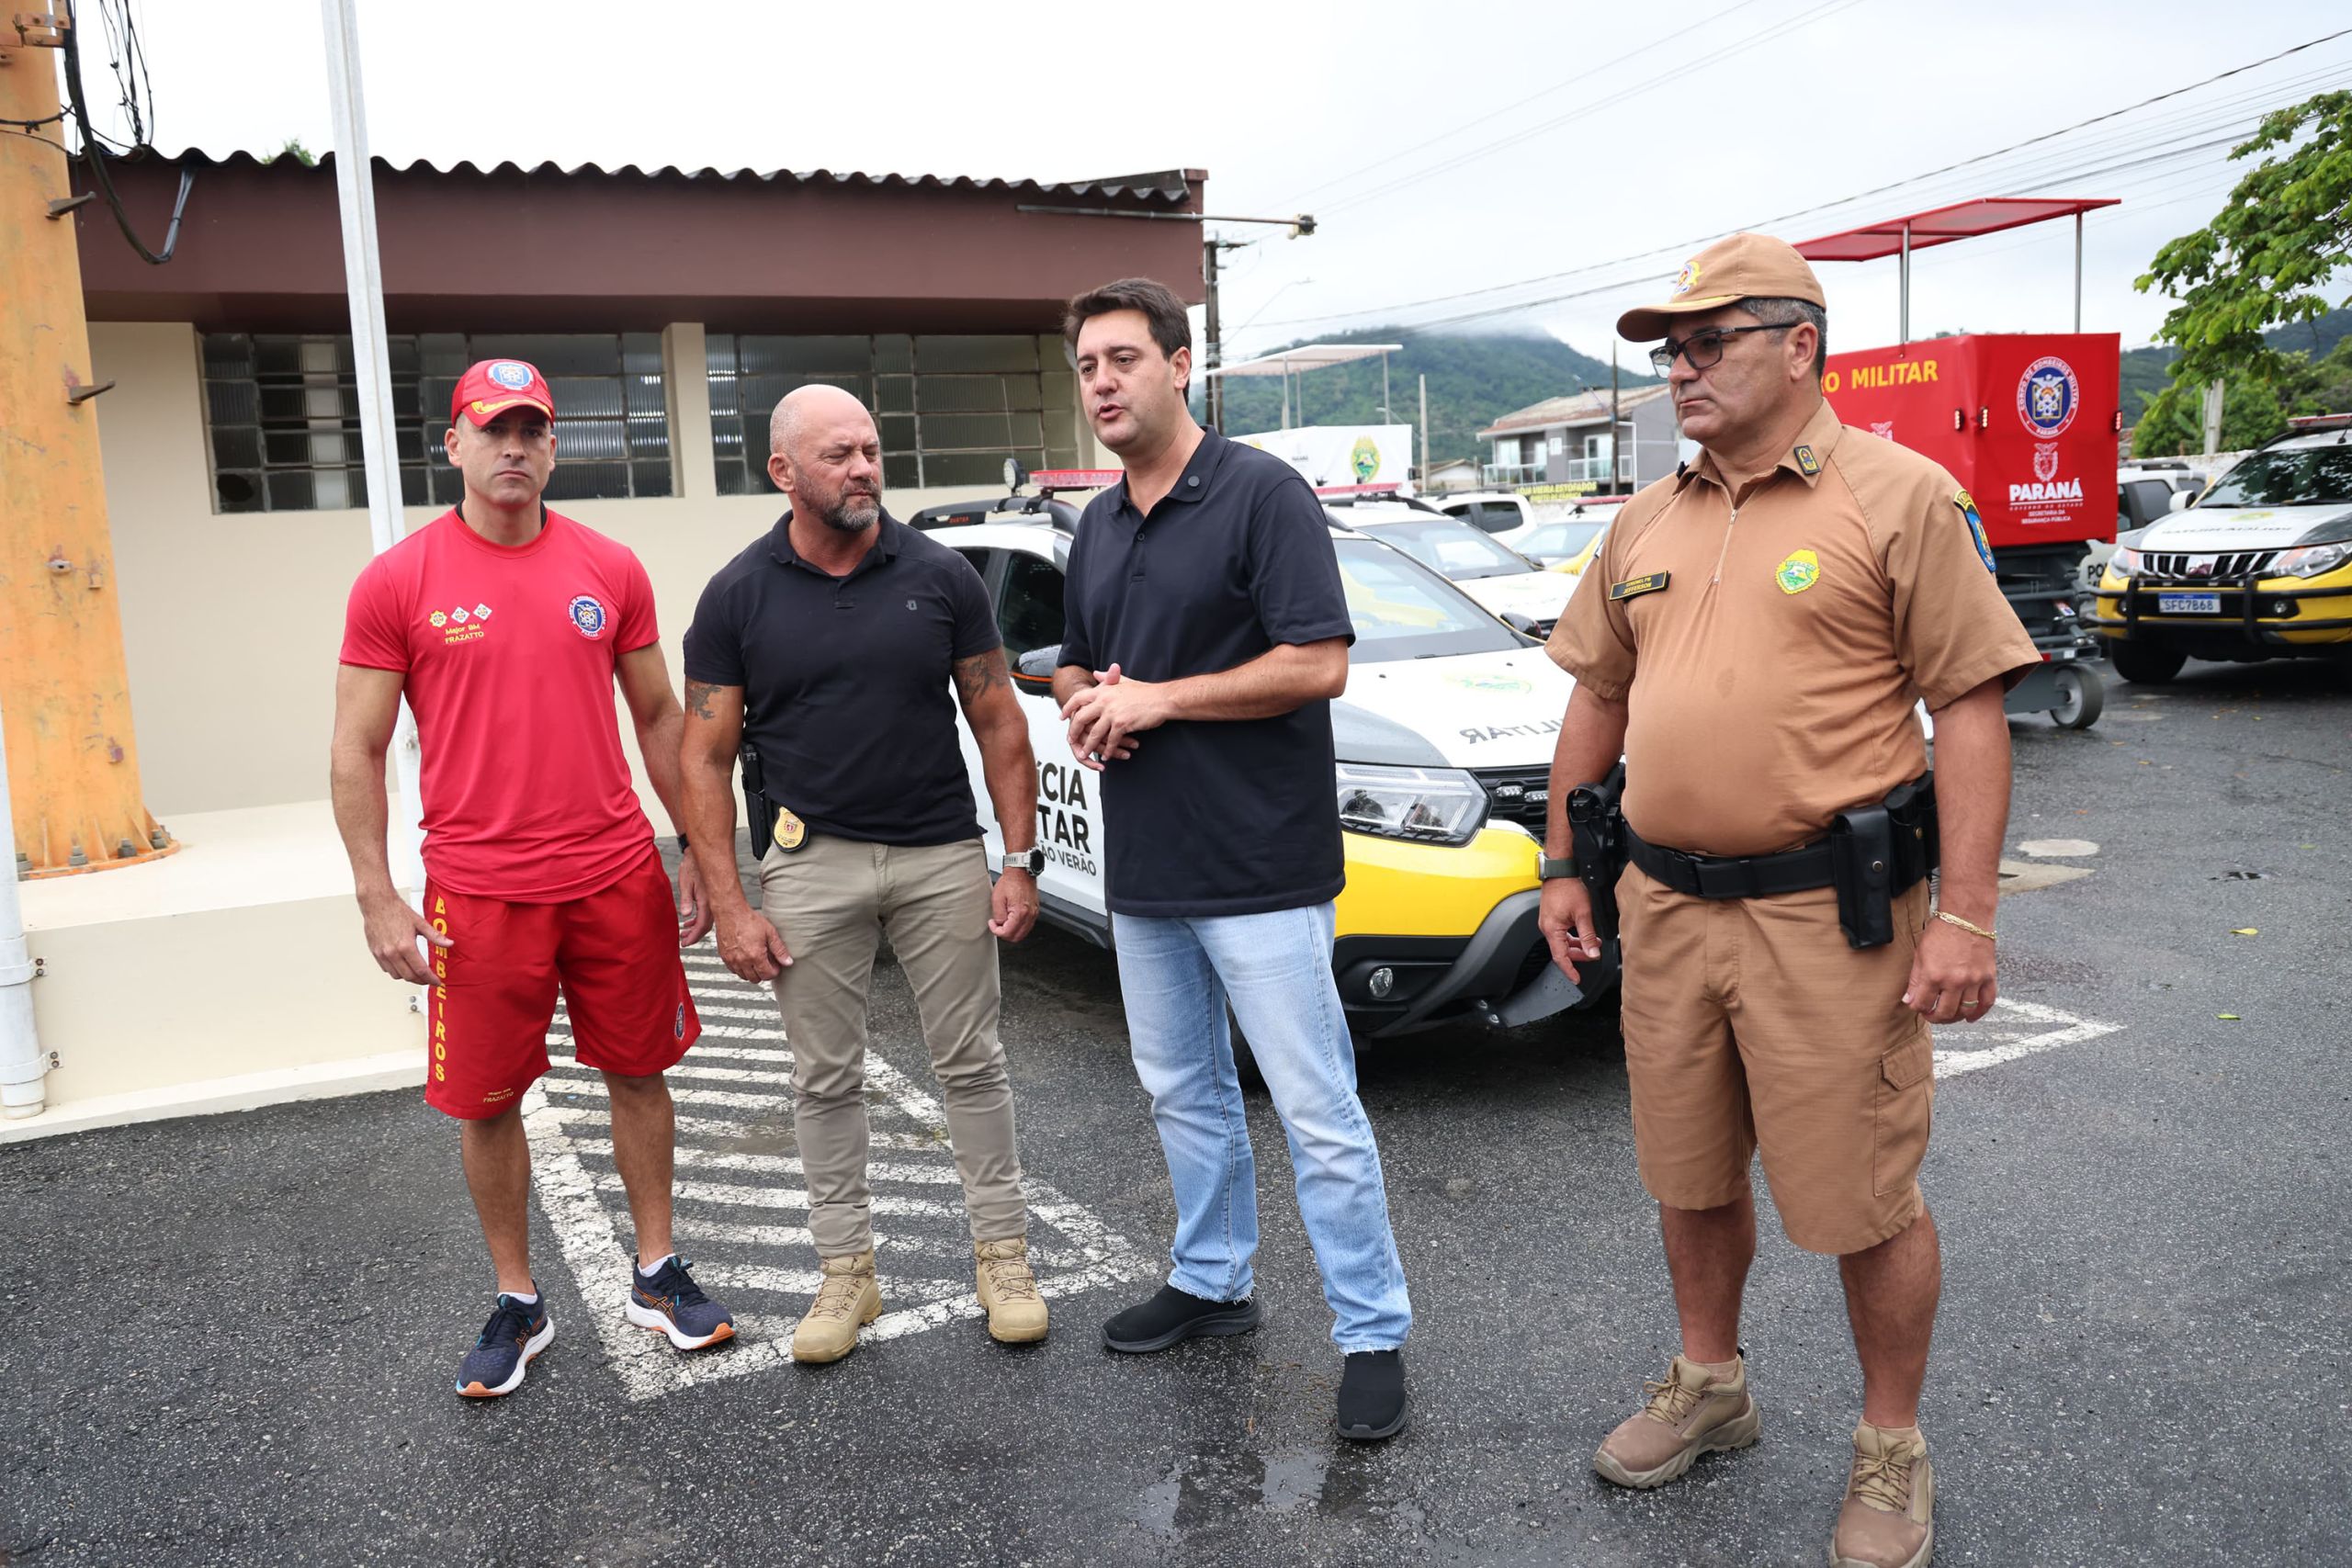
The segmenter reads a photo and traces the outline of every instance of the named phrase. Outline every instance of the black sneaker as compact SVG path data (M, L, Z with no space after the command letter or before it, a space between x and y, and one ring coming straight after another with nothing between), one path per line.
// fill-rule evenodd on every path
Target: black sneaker
M528 1363L545 1349L553 1338L553 1325L543 1297L528 1304L503 1292L496 1299L496 1307L479 1337L476 1347L464 1357L455 1387L458 1393L469 1398L487 1398L505 1395L522 1383Z
M1343 1371L1337 1402L1336 1428L1341 1437L1358 1441L1375 1441L1392 1437L1405 1426L1408 1404L1401 1349L1351 1352L1343 1356Z
M681 1350L698 1349L733 1338L735 1330L729 1312L707 1297L690 1276L688 1260L673 1254L651 1275L637 1269L632 1260L632 1288L623 1310L632 1325L665 1335L674 1348Z
M1259 1325L1262 1313L1253 1299L1211 1302L1167 1284L1150 1300L1129 1308L1106 1322L1102 1332L1106 1348L1122 1353L1139 1354L1159 1351L1191 1337L1232 1336L1248 1332Z

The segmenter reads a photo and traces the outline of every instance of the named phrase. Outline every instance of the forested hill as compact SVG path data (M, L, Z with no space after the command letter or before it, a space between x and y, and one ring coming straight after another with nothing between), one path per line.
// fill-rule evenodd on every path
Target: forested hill
M2177 354L2169 345L2156 345L2126 351L2121 357L2122 410L2126 427L2135 424L2143 402L2163 390L2168 382L2168 367ZM2271 346L2283 352L2303 351L2313 365L2327 357L2340 341L2352 334L2352 308L2339 309L2307 322L2271 329L2263 335Z
M1382 368L1380 359L1309 371L1293 380L1292 424L1419 423L1418 377L1428 376L1430 431L1428 461L1479 455L1476 432L1503 414L1550 398L1610 385L1611 366L1547 335L1408 334L1394 328L1317 336L1321 343L1400 343L1405 347L1389 355L1390 417L1381 419ZM1234 378L1227 385L1225 429L1236 434L1272 430L1282 425L1281 378ZM1620 386L1629 388L1655 381L1634 350L1628 349L1620 368Z

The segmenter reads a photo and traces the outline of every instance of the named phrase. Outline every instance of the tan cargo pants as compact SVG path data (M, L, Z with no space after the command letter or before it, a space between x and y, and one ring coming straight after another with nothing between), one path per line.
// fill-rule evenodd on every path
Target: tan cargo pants
M856 1255L873 1247L867 1168L869 1131L865 1089L868 990L879 936L886 932L914 994L943 1102L974 1241L1022 1236L1027 1228L1011 1090L998 1031L1001 997L995 938L989 931L990 887L982 841L918 847L887 846L813 834L797 852L772 848L761 865L763 910L778 930L794 961L773 982L792 1055L796 1131L810 1206L809 1229L820 1258Z

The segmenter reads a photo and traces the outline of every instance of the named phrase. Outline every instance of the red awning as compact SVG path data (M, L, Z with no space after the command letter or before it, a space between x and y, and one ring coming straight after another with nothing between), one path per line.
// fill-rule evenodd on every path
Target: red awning
M1913 251L2115 205L2120 198L1987 197L1954 204L1844 231L1798 243L1795 248L1809 261L1866 261L1901 253L1907 225Z

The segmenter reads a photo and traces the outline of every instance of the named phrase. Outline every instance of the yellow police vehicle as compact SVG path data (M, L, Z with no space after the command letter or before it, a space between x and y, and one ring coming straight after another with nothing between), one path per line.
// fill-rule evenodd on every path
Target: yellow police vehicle
M2176 677L2188 659L2249 661L2283 658L2324 658L2352 676L2352 413L2293 419L2287 432L2247 456L2190 505L2141 530L2114 550L2098 582L2091 622L2120 675L2135 682L2161 683Z
M1332 535L1354 631L1347 693L1331 705L1338 762L1333 782L1344 836L1346 886L1337 902L1334 968L1351 1027L1364 1035L1393 1035L1465 1017L1500 1027L1526 1024L1587 1002L1614 981L1614 951L1586 970L1588 991L1554 966L1536 926L1538 854L1548 795L1548 766L1572 683L1532 638L1499 620L1442 575L1344 522L1344 508L1330 510ZM1079 512L1048 492L931 507L910 521L971 560L989 590L1038 765L1038 841L1048 860L1038 882L1042 917L1105 947L1112 940L1103 884L1101 776L1075 763L1049 687L1064 631L1064 578ZM978 750L967 728L962 742L976 798L986 799ZM1003 842L991 821L989 852L1001 854Z

